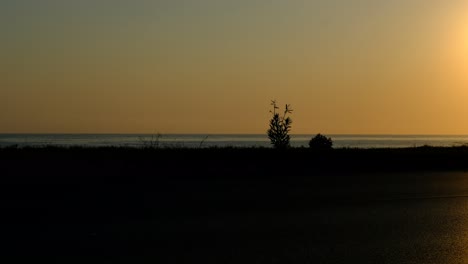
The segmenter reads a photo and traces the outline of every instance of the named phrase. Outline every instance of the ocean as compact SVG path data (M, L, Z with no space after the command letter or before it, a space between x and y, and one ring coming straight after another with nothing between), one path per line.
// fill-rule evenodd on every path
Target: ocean
M29 146L74 146L97 147L109 146L126 147L141 147L151 145L155 147L185 147L189 148L210 147L272 147L266 134L242 134L236 135L214 134L165 134L161 135L141 134L0 134L0 147L3 147L16 145L20 147ZM326 135L331 137L336 148L394 148L415 147L427 145L432 146L459 146L468 144L468 135L455 136L451 135L378 135ZM314 135L291 135L291 145L295 147L307 147L309 141Z

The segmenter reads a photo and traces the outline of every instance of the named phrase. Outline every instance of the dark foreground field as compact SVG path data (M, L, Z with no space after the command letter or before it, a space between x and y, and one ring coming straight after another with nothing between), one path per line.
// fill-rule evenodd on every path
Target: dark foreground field
M468 148L425 148L365 150L342 149L325 152L313 152L307 149L280 151L269 149L149 149L145 150L114 148L87 149L75 148L0 149L2 237L9 245L3 248L2 256L45 258L62 263L334 263L468 263L468 172Z

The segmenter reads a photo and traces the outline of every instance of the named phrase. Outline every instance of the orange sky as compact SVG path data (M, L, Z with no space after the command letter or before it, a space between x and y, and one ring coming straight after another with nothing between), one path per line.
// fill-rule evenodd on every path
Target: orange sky
M293 133L363 134L468 134L468 73L468 5L460 0L435 1L425 0L314 0L269 1L265 0L135 1L91 1L23 0L0 2L0 32L3 42L0 47L0 133L264 133L268 127L270 99L293 106Z

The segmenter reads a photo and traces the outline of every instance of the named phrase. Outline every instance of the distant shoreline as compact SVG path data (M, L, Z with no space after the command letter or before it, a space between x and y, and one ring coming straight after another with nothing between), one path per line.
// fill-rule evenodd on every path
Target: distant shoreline
M139 147L144 146L148 143L154 143L160 146L180 148L217 147L272 147L266 134L163 134L0 134L0 147L16 145L21 146L69 146L100 147L104 146L113 147ZM395 148L418 147L427 145L441 147L462 146L468 144L468 136L456 136L444 135L439 136L395 135L325 135L331 137L336 148ZM307 147L309 142L313 135L303 135L293 134L291 137L291 145L294 147Z

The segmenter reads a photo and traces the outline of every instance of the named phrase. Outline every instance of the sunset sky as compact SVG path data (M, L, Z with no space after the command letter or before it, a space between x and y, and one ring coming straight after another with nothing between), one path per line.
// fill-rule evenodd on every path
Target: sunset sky
M268 127L270 100L275 99L281 104L290 103L294 109L292 133L361 134L468 134L468 1L462 0L166 0L0 0L0 133L265 133Z

